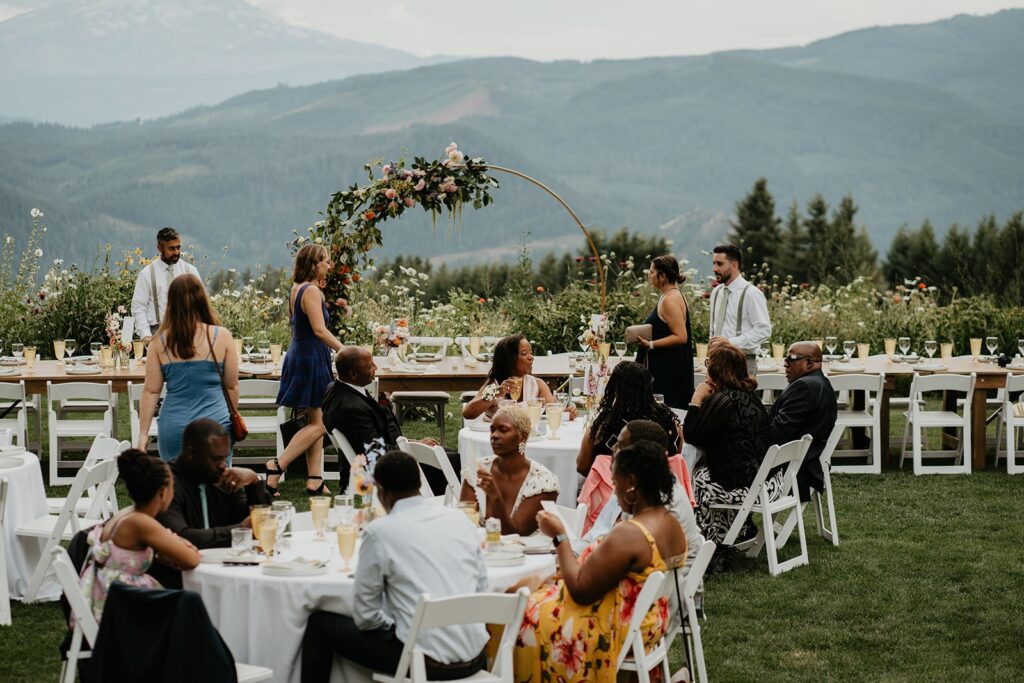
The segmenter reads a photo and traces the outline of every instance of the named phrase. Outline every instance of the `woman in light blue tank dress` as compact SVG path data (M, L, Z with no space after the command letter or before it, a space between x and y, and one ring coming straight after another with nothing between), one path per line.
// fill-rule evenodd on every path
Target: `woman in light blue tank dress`
M159 332L149 344L145 390L140 401L140 429L137 447L144 450L148 441L148 433L161 391L166 385L166 395L161 403L157 424L159 455L165 462L176 458L180 452L183 431L191 421L203 417L212 419L222 424L231 436L230 414L221 383L222 370L230 398L236 407L238 402L237 356L230 332L221 327L198 278L188 274L176 277L169 288L167 311Z

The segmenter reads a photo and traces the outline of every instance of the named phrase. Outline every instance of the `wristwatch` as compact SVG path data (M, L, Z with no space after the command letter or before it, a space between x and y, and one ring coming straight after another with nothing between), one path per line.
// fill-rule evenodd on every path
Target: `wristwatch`
M556 551L560 544L564 542L570 540L566 534L557 534L553 539L553 544Z
M653 350L655 348L654 341L653 339L652 339L648 341L648 346L650 350Z

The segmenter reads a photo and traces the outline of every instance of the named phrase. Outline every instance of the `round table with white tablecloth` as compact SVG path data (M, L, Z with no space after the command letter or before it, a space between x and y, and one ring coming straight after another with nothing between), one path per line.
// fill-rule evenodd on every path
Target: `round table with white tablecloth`
M312 531L296 531L291 548L284 551L283 558L329 559L326 573L314 576L270 576L260 566L231 566L213 563L202 563L195 570L183 572L184 588L200 593L212 620L237 661L269 667L274 670L274 681L298 682L300 678L301 646L308 616L314 611L321 610L350 615L352 611L354 580L351 574L341 572L342 562L338 555L333 533L328 531L325 541L316 541ZM526 555L524 564L508 567L488 567L490 589L502 592L521 579L537 574L547 575L555 571L554 554ZM350 680L352 676L336 667L331 680ZM354 570L358 557L358 549L351 565Z
M564 506L575 508L578 489L583 480L576 470L576 460L583 437L585 421L581 416L575 420L563 422L557 433L558 439L547 437L527 441L526 456L551 470L558 480L561 488L557 502ZM462 468L474 467L477 459L493 455L489 439L489 426L486 422L473 422L459 431L458 449L461 459Z
M35 454L7 446L11 451L0 454L0 477L8 479L8 485L4 516L2 541L5 545L7 581L11 599L20 599L26 591L33 572L37 566L44 540L32 537L20 537L15 532L19 525L48 514L45 490L39 460ZM36 597L36 601L57 600L62 592L54 577L50 574L44 581Z

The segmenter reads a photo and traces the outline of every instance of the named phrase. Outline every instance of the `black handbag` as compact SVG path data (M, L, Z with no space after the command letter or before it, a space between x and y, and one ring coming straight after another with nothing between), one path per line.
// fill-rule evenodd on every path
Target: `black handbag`
M309 424L309 418L305 411L300 413L293 407L290 419L280 424L279 428L282 438L283 444L286 448L297 432Z

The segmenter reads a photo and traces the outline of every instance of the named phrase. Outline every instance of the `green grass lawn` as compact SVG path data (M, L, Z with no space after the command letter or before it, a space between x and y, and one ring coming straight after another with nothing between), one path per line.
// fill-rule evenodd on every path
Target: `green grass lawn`
M887 469L882 475L833 475L841 545L835 548L815 535L812 511L805 513L810 564L772 579L764 557L736 560L731 571L707 578L704 642L709 675L712 681L794 680L885 681L973 680L982 681L1019 681L1024 675L1024 570L1021 537L1024 526L1024 477L1009 477L1003 469L964 476L917 476ZM64 633L60 611L55 603L31 605L12 604L14 626L0 628L0 681L55 680L59 668L57 647ZM302 510L308 508L301 478L285 481L282 493ZM432 433L427 422L407 423L406 431L412 438ZM454 445L458 426L454 415L448 425L449 446ZM894 414L893 435L902 434L902 423ZM682 660L677 646L672 661ZM782 553L792 552L794 540Z

